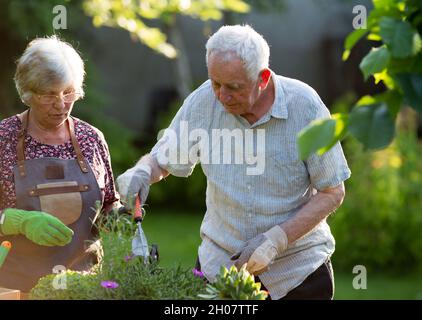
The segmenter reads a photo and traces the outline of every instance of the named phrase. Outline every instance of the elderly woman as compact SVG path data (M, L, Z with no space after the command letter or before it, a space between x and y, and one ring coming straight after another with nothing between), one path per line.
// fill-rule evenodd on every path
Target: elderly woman
M55 37L34 39L17 62L15 78L16 87L23 103L30 108L20 114L0 121L0 241L9 240L12 244L12 248L0 272L0 287L12 288L27 292L35 285L40 277L52 273L55 266L62 266L76 270L84 270L90 267L92 256L86 253L87 248L94 238L94 227L98 203L104 211L108 211L118 203L118 196L115 190L108 148L102 132L87 123L71 116L74 103L83 97L84 63L72 46Z

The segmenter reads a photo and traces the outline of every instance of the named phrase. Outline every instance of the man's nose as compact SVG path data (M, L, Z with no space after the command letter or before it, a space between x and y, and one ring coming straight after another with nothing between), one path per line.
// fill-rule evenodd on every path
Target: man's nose
M225 91L222 87L222 89L220 89L219 94L219 100L223 103L228 103L232 100L232 96L226 92L226 89Z

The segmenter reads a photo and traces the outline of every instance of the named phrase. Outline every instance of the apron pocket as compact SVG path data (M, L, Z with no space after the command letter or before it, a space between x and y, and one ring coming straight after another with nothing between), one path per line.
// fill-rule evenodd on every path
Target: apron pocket
M61 220L64 224L69 225L77 221L82 213L82 197L80 192L86 191L90 190L88 185L80 185L75 181L67 181L65 182L59 182L40 184L35 187L37 188L30 191L30 196L39 196L41 210L54 216Z

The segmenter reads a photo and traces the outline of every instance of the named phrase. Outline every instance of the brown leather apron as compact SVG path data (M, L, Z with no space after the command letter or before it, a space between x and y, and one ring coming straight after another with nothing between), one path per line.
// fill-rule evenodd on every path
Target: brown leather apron
M51 157L36 159L25 160L24 149L24 144L28 123L29 111L25 111L22 122L22 128L19 133L17 150L18 156L18 162L14 169L14 178L16 193L16 208L32 211L42 211L54 215L74 231L73 239L68 245L51 247L37 245L23 235L7 236L8 240L13 244L6 261L0 270L0 286L17 289L27 292L37 283L40 277L53 273L53 268L60 265L73 270L87 270L95 258L92 254L85 252L94 239L94 230L93 225L97 217L95 209L98 203L102 207L103 197L92 169L82 154L74 132L74 123L71 117L67 122L72 142L77 159L64 160Z

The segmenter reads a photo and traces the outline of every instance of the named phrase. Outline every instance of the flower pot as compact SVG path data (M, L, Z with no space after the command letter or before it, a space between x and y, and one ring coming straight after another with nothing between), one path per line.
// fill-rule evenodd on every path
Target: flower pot
M21 295L19 290L10 289L4 288L0 288L0 300L19 300L21 299Z

